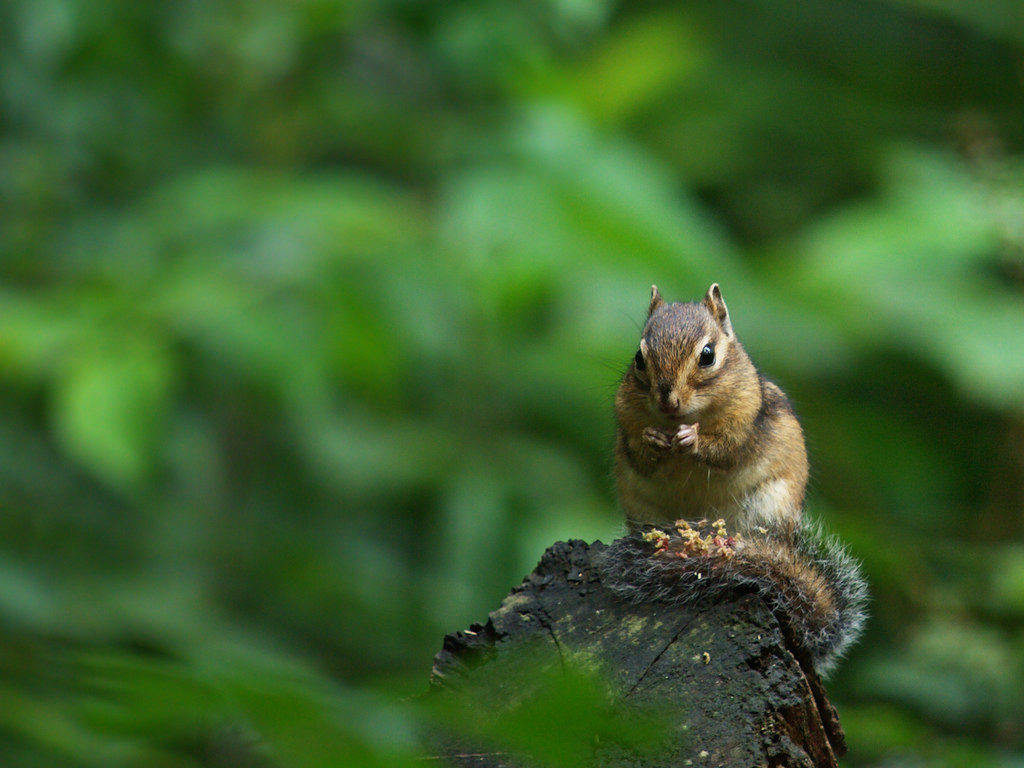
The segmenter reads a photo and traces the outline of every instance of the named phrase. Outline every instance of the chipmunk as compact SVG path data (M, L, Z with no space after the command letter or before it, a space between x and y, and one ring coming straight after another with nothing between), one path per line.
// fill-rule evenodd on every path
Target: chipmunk
M652 286L648 317L637 351L617 390L615 410L618 426L614 463L619 499L631 531L645 524L667 523L679 519L723 518L731 531L743 531L799 522L809 470L802 430L783 391L759 373L737 338L718 284L712 284L701 302L665 303L656 286Z
M685 605L733 591L754 591L764 599L819 672L826 675L861 632L866 616L867 586L857 563L838 542L802 516L809 467L801 427L783 391L760 374L737 339L719 285L712 284L701 302L666 304L655 285L638 349L618 388L614 406L618 427L615 451L615 477L630 534L611 543L602 556L604 580L622 598L639 603L653 601Z

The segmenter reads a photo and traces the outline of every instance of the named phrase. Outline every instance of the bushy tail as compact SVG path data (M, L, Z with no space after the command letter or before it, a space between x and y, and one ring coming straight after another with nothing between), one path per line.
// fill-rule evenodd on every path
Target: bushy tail
M835 538L825 534L817 524L805 522L791 529L758 532L739 539L728 536L721 524L694 528L684 523L669 532L653 529L637 532L612 542L602 555L603 580L615 593L632 602L652 601L685 604L737 591L751 591L760 594L799 644L810 654L817 672L827 676L848 647L860 636L866 616L867 587L858 564Z

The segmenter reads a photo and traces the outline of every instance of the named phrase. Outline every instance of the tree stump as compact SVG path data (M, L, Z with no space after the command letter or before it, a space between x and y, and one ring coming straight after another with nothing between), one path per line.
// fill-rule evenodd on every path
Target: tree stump
M508 681L506 666L499 683L493 672L518 649L529 647L561 665L588 659L603 671L609 698L626 711L655 711L668 715L657 750L631 751L598 743L586 765L658 768L664 766L811 767L837 766L836 757L846 751L839 720L805 654L788 639L778 620L757 595L737 593L683 608L655 603L635 604L624 602L604 586L594 559L606 546L576 540L556 543L546 551L536 569L490 614L487 622L447 636L431 671L432 696L455 697L469 683L492 692L496 718L507 703L516 683ZM465 739L449 740L438 748L441 764L478 768L521 768L534 765L529 758L467 744ZM518 665L525 678L527 665ZM563 713L567 723L574 713Z

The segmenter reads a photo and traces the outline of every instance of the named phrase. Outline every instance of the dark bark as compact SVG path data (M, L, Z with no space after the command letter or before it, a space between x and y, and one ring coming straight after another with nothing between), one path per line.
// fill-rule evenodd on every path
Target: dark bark
M653 753L632 753L611 747L595 748L592 765L654 768L663 766L814 767L836 766L836 755L845 752L842 730L819 679L800 650L793 648L778 620L754 594L738 594L684 608L651 603L635 605L622 602L604 587L593 559L605 545L562 541L549 548L532 574L507 597L486 623L447 636L435 660L431 679L435 696L456 696L466 684L489 686L502 659L525 647L541 648L559 663L582 658L596 660L607 676L611 699L628 710L656 710L674 716L675 727L664 731L665 742ZM451 741L441 748L443 764L481 768L519 768L530 763L520 758ZM492 701L497 711L509 701L509 680L504 676Z

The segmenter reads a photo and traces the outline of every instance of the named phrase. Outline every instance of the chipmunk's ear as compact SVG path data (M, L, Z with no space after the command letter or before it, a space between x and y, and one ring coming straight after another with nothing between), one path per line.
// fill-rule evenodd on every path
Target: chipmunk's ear
M717 321L726 335L732 336L733 332L727 307L725 303L718 283L713 283L709 288L703 300L703 304Z
M656 285L651 285L651 298L648 312L648 316L652 315L656 309L665 303Z

